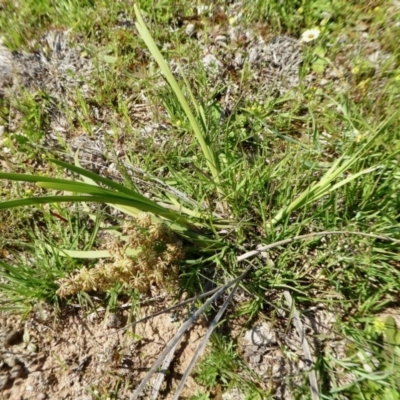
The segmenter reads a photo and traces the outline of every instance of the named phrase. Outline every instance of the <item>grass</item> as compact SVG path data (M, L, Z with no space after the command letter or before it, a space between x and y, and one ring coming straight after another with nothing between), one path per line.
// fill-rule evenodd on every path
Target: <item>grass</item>
M313 358L321 398L396 399L400 384L398 325L386 316L388 309L399 313L399 264L398 242L359 235L316 236L269 250L267 259L257 256L246 264L237 261L240 255L257 247L302 235L326 231L362 232L400 240L400 141L397 103L400 92L399 50L395 38L400 25L400 11L387 2L303 1L285 2L243 1L241 17L232 23L247 29L256 26L267 39L283 33L299 37L304 30L318 26L321 32L317 40L304 46L299 85L285 93L265 92L254 84L248 64L228 78L241 89L229 113L221 119L228 82L213 79L198 60L202 55L195 37L187 37L183 21L194 21L210 33L215 25L230 24L223 2L213 2L223 8L213 15L207 11L199 15L184 2L139 1L145 21L130 3L69 1L56 6L51 2L24 1L17 7L13 2L3 1L0 22L4 42L10 50L41 50L40 37L51 28L70 28L72 40L80 43L80 54L94 59L95 72L87 83L91 88L85 95L75 89L56 100L50 92L29 90L0 99L0 118L5 128L3 144L9 151L2 156L7 172L1 173L2 183L1 226L1 303L4 311L28 312L43 300L60 308L77 298L90 306L93 290L62 299L57 293L62 282L74 271L96 271L96 257L104 257L104 234L111 235L120 246L136 251L126 234L122 234L125 221L134 221L142 210L151 213L153 224L166 224L185 244L185 257L179 266L179 277L165 276L168 285L175 281L175 292L198 296L210 284L219 287L242 275L239 289L246 300L239 305L234 297L223 318L216 319L207 354L195 369L194 377L208 390L194 398L217 396L232 387L241 387L249 399L267 393L263 382L251 374L230 332L231 323L239 319L243 330L260 320L267 319L278 332L282 324L282 310L289 310L281 295L289 291L297 309L304 318L309 310L319 306L335 315L334 332L321 337ZM75 159L51 162L67 151L67 140L59 135L58 153L41 142L51 130L51 118L56 110L65 116L67 139L82 133L95 141L97 128L105 138L108 164L114 163L119 171L120 182L92 173L92 164L80 167L83 146ZM119 297L130 296L136 300L141 287L129 280L106 290L104 300L114 309ZM287 377L286 384L297 398L311 397L306 373L301 381ZM182 59L194 65L171 73L165 60ZM331 341L345 339L346 347L340 357L332 350ZM142 129L156 123L168 128L144 134ZM99 206L68 206L73 201L97 202ZM136 28L124 29L123 19L137 22ZM114 148L119 141L125 157L119 156ZM214 305L207 313L213 319L219 308ZM379 64L371 55L379 45ZM42 199L49 189L56 191L49 199ZM272 396L276 389L273 385L265 396ZM10 184L10 179L30 183ZM157 246L165 247L167 242L160 240ZM65 198L63 190L74 193ZM351 374L351 383L342 383ZM291 330L288 317L286 331Z

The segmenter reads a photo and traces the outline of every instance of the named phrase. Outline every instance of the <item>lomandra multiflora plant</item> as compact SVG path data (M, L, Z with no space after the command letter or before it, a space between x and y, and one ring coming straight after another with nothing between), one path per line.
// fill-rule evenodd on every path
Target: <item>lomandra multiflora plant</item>
M163 223L153 223L150 214L141 213L131 221L125 223L122 228L122 233L127 236L124 241L117 237L112 237L106 245L110 258L100 260L94 268L89 269L83 268L71 276L60 280L60 287L56 292L61 298L75 294L81 291L89 292L94 291L105 291L111 288L117 283L136 289L139 293L149 293L153 286L163 289L171 289L178 279L178 264L184 257L182 241ZM136 249L138 254L128 255L126 251L128 248Z

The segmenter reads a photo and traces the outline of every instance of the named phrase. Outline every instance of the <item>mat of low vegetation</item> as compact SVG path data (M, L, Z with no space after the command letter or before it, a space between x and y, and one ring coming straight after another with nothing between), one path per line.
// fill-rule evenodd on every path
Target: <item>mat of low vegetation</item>
M398 106L400 99L400 6L398 1L277 0L185 1L1 0L0 5L0 359L0 397L15 399L346 399L400 399L400 122Z

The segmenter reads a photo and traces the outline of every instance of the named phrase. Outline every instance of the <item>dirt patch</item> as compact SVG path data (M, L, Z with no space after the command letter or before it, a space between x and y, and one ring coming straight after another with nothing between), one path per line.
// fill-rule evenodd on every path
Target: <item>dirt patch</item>
M175 322L170 314L164 314L136 326L134 330L117 331L127 321L128 311L117 314L92 313L87 315L79 309L69 309L68 313L56 316L50 309L35 313L22 323L15 318L2 316L0 320L0 334L2 340L0 350L0 380L2 392L1 399L91 399L103 396L107 397L113 395L120 399L129 399L134 390L180 326L180 322ZM196 323L187 333L178 347L169 372L161 389L159 398L169 399L168 393L176 386L190 361L206 328ZM199 388L193 379L189 379L183 398L196 392ZM142 307L143 315L154 312L154 307ZM143 398L149 398L148 390ZM155 376L148 386L152 387Z

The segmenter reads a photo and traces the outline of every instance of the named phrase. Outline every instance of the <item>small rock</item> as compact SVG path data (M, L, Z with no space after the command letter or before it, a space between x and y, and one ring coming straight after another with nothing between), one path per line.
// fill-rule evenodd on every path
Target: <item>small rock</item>
M362 22L356 25L356 30L361 31L359 32L364 32L368 30L368 25Z
M8 374L9 373L5 373L0 375L0 391L5 390L8 386L10 382L10 378Z
M211 8L210 6L206 5L200 5L197 7L197 11L198 15L205 14L209 12Z
M223 394L222 397L223 400L244 400L246 397L246 395L240 391L241 390L237 388L233 388Z
M214 55L210 54L205 55L202 60L203 65L207 68L213 67L217 69L223 65L221 63Z
M215 41L218 42L226 42L227 40L226 36L222 35L218 35L215 37Z
M185 31L188 36L192 36L194 34L196 27L195 29L195 24L191 24L193 23L186 25L186 29Z
M13 357L8 357L4 359L4 362L8 367L13 368L16 364L17 366L17 360Z
M326 86L329 82L330 81L324 78L322 78L320 82L321 87L322 86Z
M246 332L244 339L247 343L259 346L261 345L263 346L270 345L276 342L276 337L275 333L265 321L264 323L254 326L253 328Z
M109 314L107 318L106 327L109 328L117 328L121 326L122 322L120 318L115 314Z
M258 60L260 56L258 49L253 47L253 48L250 49L249 54L249 63L251 64L255 64Z
M38 400L43 400L47 399L47 395L43 393L39 393L36 398Z
M243 66L244 62L244 58L242 54L241 53L237 53L235 56L234 61L235 65L240 68L241 67Z
M271 373L272 377L276 378L280 377L282 373L281 368L282 370L282 367L280 363L273 363L272 365L272 369Z
M98 318L98 313L94 311L95 312L92 312L88 315L87 315L86 319L90 322L95 322Z
M20 364L16 364L12 369L10 372L10 377L13 381L14 380L22 376L24 371L24 369L22 365Z
M228 34L231 42L236 42L239 36L239 32L238 28L237 28L230 26L228 30Z
M36 353L38 349L36 344L32 342L30 342L27 346L27 350L31 353Z
M200 30L196 32L196 37L199 41L200 40L203 38L204 34L204 32Z
M253 365L257 365L261 363L262 361L262 357L260 353L255 353L251 356L251 360Z
M8 50L3 44L3 41L0 37L0 89L4 86L6 86L10 84L12 80L13 74L13 70L14 68L12 54Z
M344 34L343 34L339 35L339 36L337 40L337 44L342 45L348 42L349 40L348 36Z

